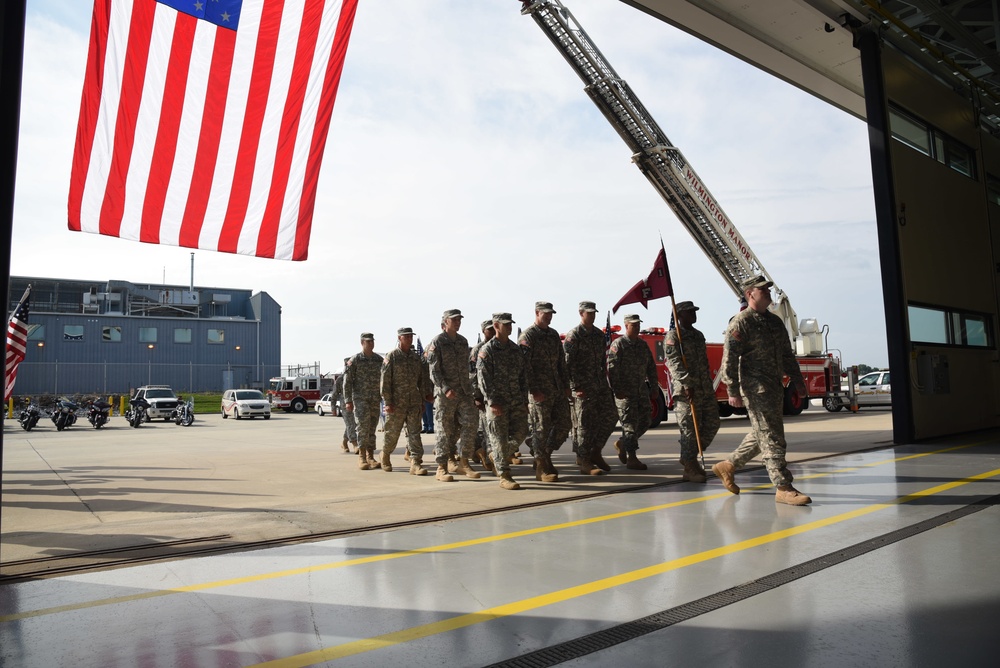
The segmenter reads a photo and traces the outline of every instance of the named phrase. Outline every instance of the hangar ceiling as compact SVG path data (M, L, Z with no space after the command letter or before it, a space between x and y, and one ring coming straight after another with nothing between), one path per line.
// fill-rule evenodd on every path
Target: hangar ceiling
M853 45L855 30L878 30L884 42L899 50L931 74L978 105L981 124L995 134L1000 134L1000 55L997 51L997 36L1000 26L1000 0L671 0L621 0L710 43L863 119L865 110L859 51Z

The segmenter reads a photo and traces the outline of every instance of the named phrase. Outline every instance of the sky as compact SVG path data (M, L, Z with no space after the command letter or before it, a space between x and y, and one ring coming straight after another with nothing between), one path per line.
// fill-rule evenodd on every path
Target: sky
M321 171L308 261L290 262L195 250L194 285L267 291L282 307L282 365L320 363L323 373L341 370L343 358L358 352L360 332L374 332L377 352L395 347L397 327L412 326L425 345L439 332L442 311L459 308L467 318L461 332L474 344L481 321L497 311L511 311L519 329L531 325L536 300L555 304L552 326L564 333L577 324L580 300L596 301L604 324L607 310L650 270L663 237L677 301L692 300L700 307L698 325L710 341L721 341L726 323L739 306L733 293L645 177L631 162L631 152L583 91L583 83L516 0L360 0ZM603 0L565 0L565 5L705 182L799 315L828 326L827 345L848 364L888 365L866 123L625 4ZM68 230L66 220L70 169L89 38L91 3L75 0L28 0L11 274L85 280L188 285L192 249L152 245ZM667 299L621 308L611 321L619 325L625 313L638 312L647 326L667 326L671 302Z

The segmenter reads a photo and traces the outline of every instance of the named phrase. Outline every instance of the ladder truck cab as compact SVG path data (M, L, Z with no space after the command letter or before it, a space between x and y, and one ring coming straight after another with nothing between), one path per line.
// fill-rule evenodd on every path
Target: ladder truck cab
M521 13L531 16L585 84L585 91L632 151L632 160L661 196L709 259L739 300L743 298L742 283L756 276L764 276L773 283L774 301L770 308L784 322L806 384L807 396L799 396L786 377L785 414L796 415L806 408L810 398L822 398L825 403L848 403L846 393L841 390L840 360L825 350L824 334L829 330L812 319L799 320L786 294L777 284L679 149L673 145L625 81L621 79L567 8L558 0L522 0ZM732 415L725 387L719 380L723 344L709 344L707 352L722 416ZM663 329L643 335L657 362L662 390L670 397L669 382L662 347Z
M321 378L317 375L290 376L274 377L270 379L267 395L272 408L279 408L287 412L302 413L312 408L321 397Z

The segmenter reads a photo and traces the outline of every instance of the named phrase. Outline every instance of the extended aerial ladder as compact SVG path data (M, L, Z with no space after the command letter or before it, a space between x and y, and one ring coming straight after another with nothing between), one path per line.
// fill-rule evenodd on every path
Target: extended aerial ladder
M583 81L586 92L633 152L632 160L661 195L719 272L738 298L743 298L742 283L753 276L764 275L773 283L773 279L678 148L673 145L625 81L618 75L570 12L559 0L523 0L522 14L530 14ZM775 283L773 311L781 317L797 347L800 334L798 321L785 293ZM806 354L821 351L805 350Z

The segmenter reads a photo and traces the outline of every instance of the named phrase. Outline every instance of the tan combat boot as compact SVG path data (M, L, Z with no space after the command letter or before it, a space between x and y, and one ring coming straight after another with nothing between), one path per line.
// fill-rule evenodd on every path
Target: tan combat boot
M472 469L466 457L461 457L455 470L456 473L463 475L471 479L480 479L481 474Z
M410 453L408 448L404 452L404 461L411 461L411 458Z
M436 476L436 480L443 482L450 482L454 481L454 477L448 473L447 467L439 465L437 469Z
M611 468L609 464L605 461L602 455L600 450L595 450L591 452L590 461L596 466L600 469L605 472L610 472Z
M705 483L707 479L706 473L700 464L697 460L684 461L682 460L683 471L682 480L699 483Z
M577 456L576 460L581 473L585 475L603 475L603 471L589 460L591 459Z
M358 468L361 470L369 470L370 467L367 461L364 451L358 450L359 457L358 462Z
M349 451L356 454L360 452L359 445L358 447L358 443L355 439L355 441L350 441L350 446L353 448Z
M740 488L735 482L734 476L735 472L735 468L733 464L726 459L713 465L711 469L714 474L718 477L727 490L734 494L740 494Z
M341 448L342 452L346 453L350 453L350 449L348 445L348 440L346 436L344 436L342 442Z
M780 503L795 506L803 506L811 503L811 498L799 492L791 485L778 485L775 498L776 503Z
M627 464L628 460L628 454L622 447L620 439L614 442L614 447L617 452L618 457L622 464Z
M368 462L370 469L375 469L380 468L381 464L375 459L374 454L374 447L366 449L366 459Z
M519 465L523 463L523 462L520 456L519 450L515 449L511 455L510 459L510 463Z
M428 474L428 471L422 466L422 462L420 458L412 458L409 470L410 475L423 476Z
M543 482L559 482L558 473L551 460L551 453L546 453L538 452L536 457L541 474L539 479Z
M648 469L647 465L640 461L635 453L636 452L630 452L627 457L626 468L630 470L638 470L643 471Z
M514 481L509 471L501 472L500 479L500 484L501 488L508 490L520 490L520 485Z
M390 453L383 449L381 452L380 460L380 464L383 471L388 472L392 472L392 467L390 459Z
M457 457L450 457L447 464L447 468L449 473L454 473L459 472L458 469L459 463Z
M486 470L495 473L495 468L492 461L491 457L485 448L484 448L477 451L477 457Z

